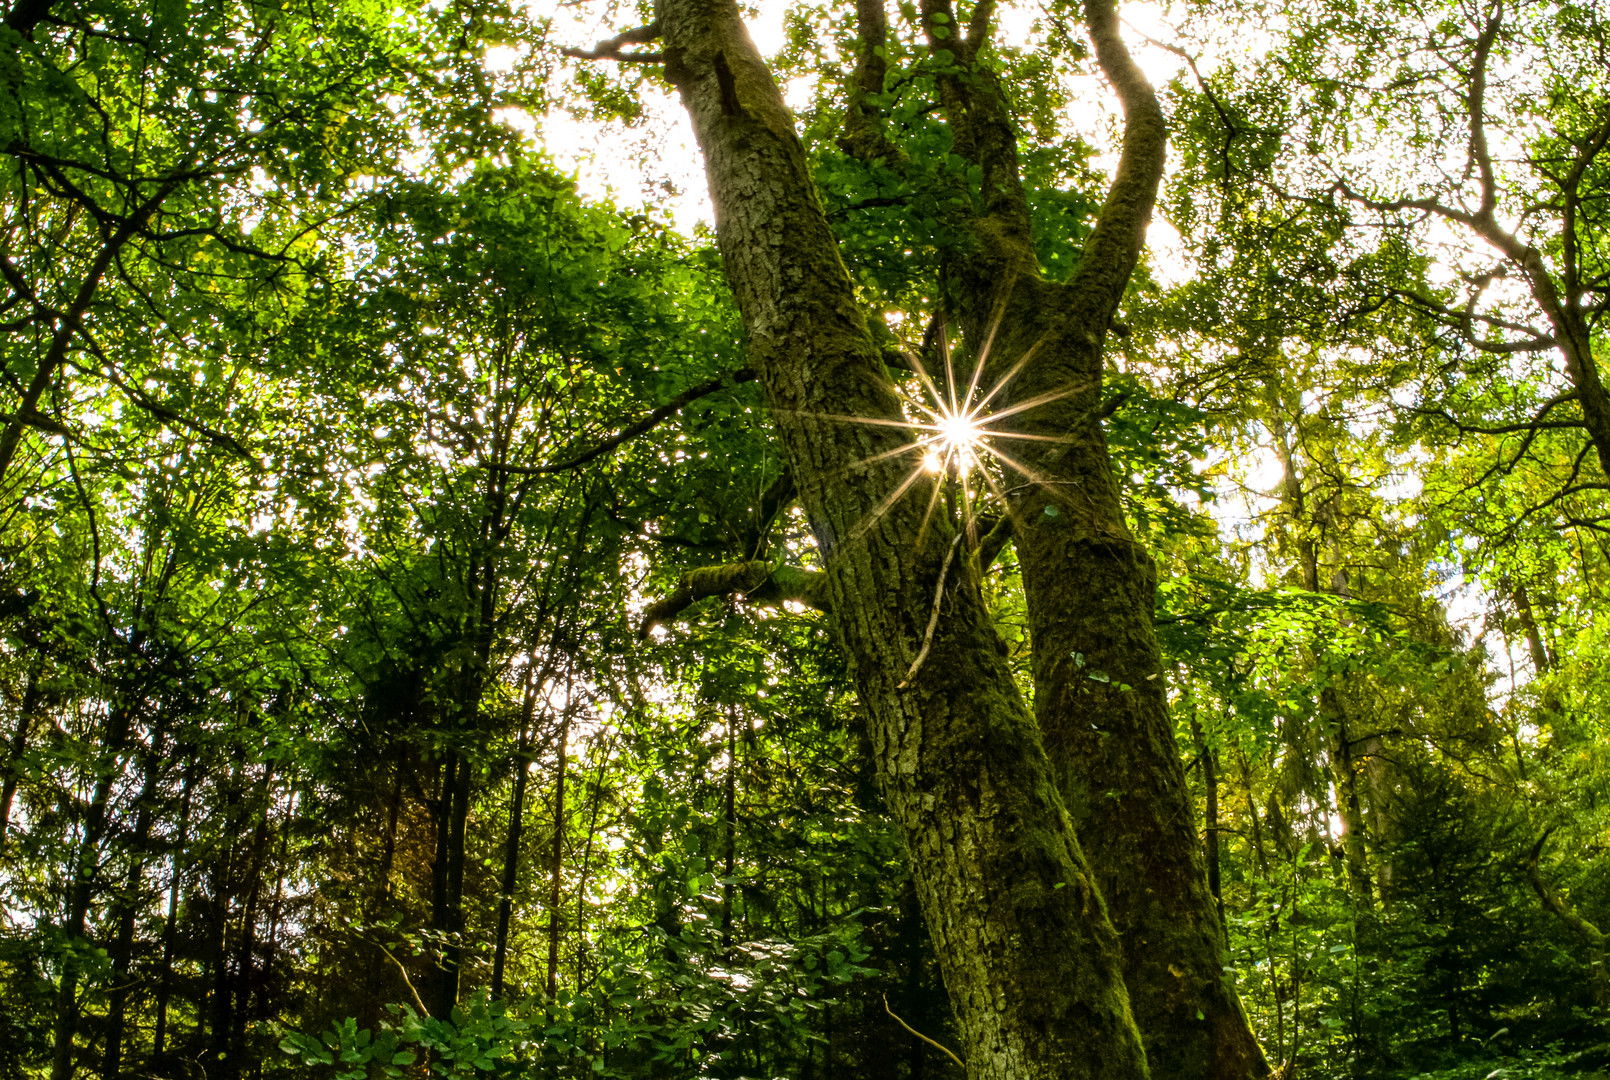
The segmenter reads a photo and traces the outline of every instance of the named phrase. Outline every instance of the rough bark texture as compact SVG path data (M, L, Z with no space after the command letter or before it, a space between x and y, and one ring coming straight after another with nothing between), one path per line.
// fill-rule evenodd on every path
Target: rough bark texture
M704 151L724 263L746 325L753 364L770 400L800 496L828 568L828 596L838 637L852 667L869 720L884 796L911 849L918 890L962 1034L970 1078L1141 1077L1147 1070L1120 973L1121 951L1060 799L1034 722L1014 688L966 561L954 571L925 665L913 677L909 671L924 642L949 535L917 545L929 479L896 498L911 475L909 458L878 458L910 439L897 429L834 422L833 415L897 420L901 413L807 175L804 154L775 84L745 33L732 0L663 0L659 7L667 75L680 92Z
M1225 970L1220 922L1204 873L1194 811L1174 737L1154 629L1156 567L1128 529L1101 426L1105 338L1139 257L1163 165L1166 135L1159 102L1118 35L1116 13L1105 0L1085 4L1086 22L1100 62L1126 113L1120 166L1078 268L1066 284L1045 281L1033 255L1029 215L1017 181L1015 144L1008 109L985 65L941 84L943 103L957 135L957 152L979 163L984 175L979 213L971 224L980 255L952 262L951 275L960 283L962 332L985 367L983 386L1006 383L1001 398L1010 455L1021 475L1008 504L1025 587L1033 645L1036 715L1063 794L1124 946L1126 984L1155 1076L1232 1080L1264 1076L1269 1070ZM924 20L938 26L955 25L948 0L924 0ZM972 66L981 28L976 14L959 62ZM934 34L934 47L955 48L951 35Z

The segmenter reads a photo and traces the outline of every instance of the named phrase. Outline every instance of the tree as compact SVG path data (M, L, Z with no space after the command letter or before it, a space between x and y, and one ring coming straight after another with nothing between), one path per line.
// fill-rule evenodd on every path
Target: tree
M869 715L884 794L904 833L974 1075L1137 1075L1144 1067L1128 1014L1132 1005L1156 1068L1180 1075L1259 1075L1265 1067L1228 982L1167 710L1151 619L1156 574L1126 526L1101 429L1103 344L1136 264L1163 163L1162 111L1120 38L1112 6L1093 2L1084 12L1099 60L1126 113L1123 155L1102 211L1068 280L1047 281L1038 265L1009 106L988 61L992 5L978 4L965 31L946 2L915 11L938 99L972 183L953 244L939 257L950 301L935 316L958 326L961 363L1002 402L1000 435L1044 448L1027 464L1004 454L1007 497L999 527L1012 530L1023 571L1034 650L1036 716L1031 718L1000 654L978 581L984 562L972 523L927 519L942 480L906 472L892 459L918 450L808 174L805 156L771 75L746 37L734 6L664 4L656 26L603 43L593 54L621 58L624 44L660 38L665 69L695 124L716 210L718 242L791 472L825 567L824 597ZM861 80L845 142L855 145L875 122L888 40L881 8L860 8ZM764 565L688 578L677 597L767 587L800 596ZM1065 813L1071 809L1097 853L1092 874Z

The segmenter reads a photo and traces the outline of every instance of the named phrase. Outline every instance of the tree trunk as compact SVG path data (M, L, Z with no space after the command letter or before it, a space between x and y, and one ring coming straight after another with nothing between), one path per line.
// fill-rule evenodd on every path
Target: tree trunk
M37 665L30 670L9 747L3 781L0 785L0 852L4 852L9 840L10 815L21 772L22 759L25 753L35 714L40 705L39 670Z
M433 895L432 928L438 936L440 955L434 974L434 986L430 1003L433 1015L439 1019L448 1019L458 999L463 943L463 916L462 903L466 853L465 846L471 777L471 764L464 750L450 749L443 770L439 808L437 850L433 868Z
M555 784L553 830L551 840L547 972L547 993L550 1001L556 997L560 936L562 923L560 902L562 890L563 853L566 828L566 812L565 808L568 738L571 723L573 703L568 699L574 685L567 679L567 699L562 715L557 748L557 774Z
M1221 931L1227 936L1221 881L1221 851L1219 815L1219 773L1217 751L1208 743L1196 715L1193 701L1191 727L1197 747L1204 795L1204 838L1203 843L1206 861L1208 886L1219 919Z
M192 759L184 771L180 800L180 819L171 861L171 877L166 917L163 928L161 965L157 977L152 1062L158 1073L163 1069L166 1050L169 1002L172 988L173 959L177 935L177 920L184 865L188 860L187 845L195 767ZM186 756L181 749L180 757Z
M438 950L442 949L441 936L448 932L450 921L448 910L448 884L452 829L451 824L455 774L460 762L458 752L447 748L438 767L435 798L431 799L436 836L432 866L430 927L436 939L431 944ZM456 988L449 993L445 985L445 970L439 958L430 970L427 1001L433 1016L439 1019L447 1019L456 1000Z
M1155 96L1122 44L1111 5L1092 1L1085 10L1098 58L1125 106L1124 156L1098 223L1086 243L1080 264L1066 283L1047 282L1034 261L1026 203L1002 196L973 227L985 254L957 273L967 288L961 315L962 330L984 367L981 386L1000 389L998 430L1011 447L1000 451L1026 482L1009 482L1007 504L1023 578L1032 645L1035 714L1065 802L1123 945L1125 982L1153 1072L1180 1080L1247 1080L1269 1072L1227 971L1219 917L1205 877L1195 811L1175 739L1155 631L1156 565L1128 527L1101 424L1105 339L1138 258L1164 161L1163 120ZM970 144L982 162L991 140L1005 144L1010 125L981 68L946 115L966 115ZM1003 172L1015 159L1004 145L994 153Z
M126 706L114 704L108 717L103 749L113 755L113 765L97 774L80 842L70 867L65 934L69 946L75 950L86 946L87 919L91 906L112 789L122 769L117 765L128 742L132 717ZM70 1080L76 1068L73 1052L79 1017L78 989L81 973L76 951L64 957L62 974L58 984L51 1080Z
M522 712L522 722L516 750L514 784L510 804L504 864L500 891L491 992L493 997L503 997L509 929L514 893L517 884L525 797L529 775L530 733L535 710L536 688L531 682L528 669Z
M128 1002L132 990L131 973L136 919L141 903L139 897L150 839L154 802L161 779L161 746L165 735L160 726L152 735L152 753L142 755L144 762L142 787L137 799L136 820L129 845L130 861L122 892L112 906L115 935L110 952L112 966L102 1071L105 1080L116 1080L121 1071Z
M729 707L726 711L727 731L727 764L724 780L724 824L723 879L720 920L722 959L731 961L733 913L733 882L737 841L736 786L737 769L736 754L736 722L735 709Z
M808 519L826 565L835 632L865 704L886 803L911 852L918 890L956 1014L972 1080L1145 1077L1146 1064L1123 985L1119 944L1063 807L1037 731L1001 655L968 558L950 574L954 543L945 524L924 530L923 511L934 482L892 460L914 444L900 429L901 411L816 198L793 123L731 0L661 0L666 74L679 91L705 156L723 261L747 329L751 358L766 391ZM938 594L949 600L937 620L929 620ZM872 419L867 425L843 423L844 416Z

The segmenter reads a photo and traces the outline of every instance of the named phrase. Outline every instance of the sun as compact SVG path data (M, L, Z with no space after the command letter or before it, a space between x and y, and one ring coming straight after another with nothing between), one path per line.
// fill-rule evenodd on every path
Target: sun
M980 354L959 380L946 335L937 337L942 366L931 374L915 349L904 352L914 378L893 384L902 402L903 419L818 414L832 421L904 429L910 439L867 458L865 464L912 454L917 459L910 470L853 529L852 538L860 535L927 476L933 479L917 536L920 544L936 511L943 505L972 545L977 543L983 503L991 503L1010 518L1012 503L1002 485L1008 476L1036 482L1044 477L1034 458L1026 459L1005 449L1004 442L1058 444L1066 439L1015 430L1008 418L1074 393L1080 388L1071 385L1005 405L998 403L1014 379L1039 349L1038 343L1028 349L987 386L981 384L993 327Z
M931 429L919 439L924 448L923 465L926 470L936 474L953 468L964 475L980 464L979 455L983 450L987 432L981 421L982 417L963 411L954 411L946 405L938 409L923 409L932 413L933 424L923 426Z

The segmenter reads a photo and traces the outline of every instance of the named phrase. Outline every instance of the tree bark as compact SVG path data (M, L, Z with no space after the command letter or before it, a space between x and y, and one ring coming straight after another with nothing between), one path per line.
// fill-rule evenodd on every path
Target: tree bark
M1269 1071L1226 970L1221 923L1205 878L1194 807L1174 737L1154 628L1156 568L1128 527L1101 425L1105 340L1142 249L1164 163L1166 128L1155 94L1123 44L1111 2L1090 0L1083 9L1098 60L1125 110L1121 162L1079 264L1065 284L1045 280L1036 261L1026 200L1021 191L1010 114L991 73L970 54L986 29L975 19L964 46L930 28L936 49L959 49L970 78L941 80L941 95L957 135L957 151L978 163L984 175L980 212L971 225L981 255L953 261L952 274L962 287L960 323L982 372L981 386L1001 389L997 428L1011 447L1000 452L1023 481L1009 485L1007 505L1023 576L1032 639L1035 713L1061 789L1124 947L1124 976L1154 1074L1191 1080L1246 1080ZM924 0L926 24L955 26L948 0Z
M158 1072L163 1068L167 1042L169 1001L172 989L173 957L176 945L179 902L185 864L188 860L188 839L195 766L192 759L184 770L180 800L180 818L171 861L171 876L166 916L162 936L162 955L157 981L152 1059L153 1066ZM181 748L180 757L187 756Z
M22 758L26 752L35 714L39 708L41 697L39 686L39 666L30 669L9 748L3 781L0 785L0 853L8 846L11 810L21 774Z
M723 788L723 832L722 895L720 917L721 946L723 959L730 962L732 941L734 877L737 837L736 794L737 764L736 755L736 709L729 706L725 711L727 734L727 760Z
M136 819L129 845L129 864L122 892L111 906L115 933L110 954L112 962L112 983L109 994L102 1072L105 1080L117 1080L123 1067L122 1058L129 997L133 988L131 973L137 913L142 905L139 896L147 860L154 806L163 772L162 745L165 738L165 725L159 723L151 736L151 751L143 754L142 785L136 801Z
M1143 1077L1147 1067L1122 981L1120 945L1056 790L1056 779L1003 657L967 559L947 581L940 578L952 540L945 522L924 532L923 509L934 484L895 459L914 441L897 427L902 413L809 180L804 153L789 115L731 0L661 0L666 75L681 94L705 158L723 261L748 332L748 343L827 570L834 630L866 707L884 798L911 851L917 887L957 1017L972 1080ZM932 623L936 592L948 602ZM831 418L848 416L874 420L862 426Z
M67 940L74 949L87 946L88 915L92 904L112 789L121 769L116 765L127 747L132 719L129 709L123 704L114 703L109 713L103 747L114 757L112 766L100 771L93 790L81 839L70 868L65 928ZM76 954L68 954L63 961L63 971L58 984L51 1080L70 1080L76 1068L73 1049L79 1018L78 987L81 975L80 962Z
M516 770L509 811L510 817L507 835L497 923L491 992L493 997L503 997L509 926L512 915L513 894L517 884L525 797L529 774L530 733L535 709L536 687L530 680L531 673L528 669L522 709L522 723L516 750L515 764Z
M562 715L557 752L557 773L555 782L553 831L551 841L547 974L546 988L549 999L553 1000L556 995L560 936L562 923L560 902L562 891L563 852L566 827L566 788L568 737L571 724L573 703L568 699L574 683L567 679L567 699Z

